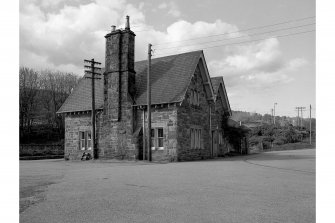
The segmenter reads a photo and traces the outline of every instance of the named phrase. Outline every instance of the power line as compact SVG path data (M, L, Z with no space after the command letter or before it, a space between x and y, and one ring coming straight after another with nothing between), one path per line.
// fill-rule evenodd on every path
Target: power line
M182 47L198 45L210 43L214 42L218 42L228 40L241 38L246 37L255 36L270 33L285 30L287 30L299 28L311 25L315 25L315 23L309 23L311 24L307 24L298 26L284 28L272 30L264 32L258 33L248 34L236 37L224 39L210 41L197 43L194 44L184 45ZM156 50L163 50L168 49L179 48L182 46L173 46L175 47L160 48L156 48Z
M308 30L308 31L293 33L288 34L284 35L279 35L265 38L253 40L240 42L234 43L224 44L211 46L207 47L199 48L192 49L193 51L198 50L208 49L218 47L234 45L245 44L245 43L256 42L269 39L272 38L280 38L290 36L302 34L307 33L313 32L316 30ZM171 53L163 53L161 54L157 54L153 56L169 55ZM182 53L181 51L180 53Z
M155 46L169 44L178 42L182 42L192 40L217 36L232 34L241 32L245 31L249 31L254 29L258 29L275 26L289 23L294 22L305 20L312 18L315 18L315 16L310 16L312 17L306 17L298 19L285 21L283 22L272 24L260 26L253 27L232 32L217 34L213 35L205 36L194 38L177 41L167 42L159 43L152 46Z

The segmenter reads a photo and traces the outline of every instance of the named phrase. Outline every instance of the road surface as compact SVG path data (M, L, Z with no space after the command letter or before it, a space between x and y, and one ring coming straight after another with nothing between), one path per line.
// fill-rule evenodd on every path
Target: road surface
M161 164L151 164L140 162L91 161L81 161L75 162L58 160L20 161L20 222L42 223L83 222L193 222L260 222L268 223L273 222L315 222L315 150L310 148L305 150L278 151L253 155L202 161Z

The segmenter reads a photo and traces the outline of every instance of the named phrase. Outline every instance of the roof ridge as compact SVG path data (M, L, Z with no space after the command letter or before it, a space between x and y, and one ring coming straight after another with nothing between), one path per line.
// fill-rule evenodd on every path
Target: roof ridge
M191 51L182 53L169 55L161 57L152 58L152 60L160 59L165 58L177 56L188 54L197 53L201 53L204 51L202 50L197 50L195 51ZM147 59L143 59L145 60L135 61L135 63L140 62L147 61Z

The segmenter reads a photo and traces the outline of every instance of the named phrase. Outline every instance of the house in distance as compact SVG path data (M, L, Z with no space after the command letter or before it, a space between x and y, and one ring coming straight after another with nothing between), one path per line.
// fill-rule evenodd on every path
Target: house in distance
M95 80L96 136L95 134L96 151L92 150L91 93L91 79L83 78L61 107L57 113L65 116L65 157L71 160L81 159L84 153L89 153L97 159L113 159L117 158L135 160L143 160L143 146L147 132L147 60L135 62L135 33L130 29L128 16L125 29L114 29L105 36L106 42L105 67L101 80ZM152 161L180 161L206 159L221 156L228 152L229 143L225 138L223 120L232 115L224 83L222 77L210 78L203 51L185 53L152 59L150 72L151 92L151 141Z

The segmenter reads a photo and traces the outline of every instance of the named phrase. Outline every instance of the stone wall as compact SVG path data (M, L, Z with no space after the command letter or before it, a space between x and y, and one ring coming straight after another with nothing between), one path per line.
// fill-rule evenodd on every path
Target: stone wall
M163 128L163 137L164 137L163 141L164 149L159 151L158 149L152 150L152 161L177 161L177 106L170 106L164 105L163 108L160 104L157 108L153 107L151 110L151 127L156 128L160 127ZM139 109L137 111L137 117L136 128L143 128L143 110ZM147 121L145 124L145 134L147 134ZM147 120L147 112L145 112L145 120ZM137 150L138 152L139 145L137 145Z
M181 161L192 160L207 159L211 157L211 141L209 125L209 105L207 101L206 96L205 90L201 78L199 69L197 69L194 76L191 81L190 85L186 93L185 98L180 107L178 107L177 118L178 116L177 131L177 136L178 140L177 151L178 160ZM202 133L201 142L201 149L191 149L191 133L190 131L191 127L201 128ZM191 90L197 90L199 93L199 106L191 105L190 100Z
M106 51L105 58L106 70L104 74L104 108L102 114L100 114L98 124L98 154L99 158L104 158L109 159L113 158L122 159L128 159L132 160L136 159L136 138L132 137L135 130L134 125L136 118L133 106L134 102L133 102L135 90L134 52L135 34L129 30L116 30L106 35Z
M75 115L66 115L65 118L65 147L64 156L68 157L71 160L80 160L84 152L89 153L93 156L93 150L80 150L79 133L81 131L91 131L91 115L89 114L79 114Z

